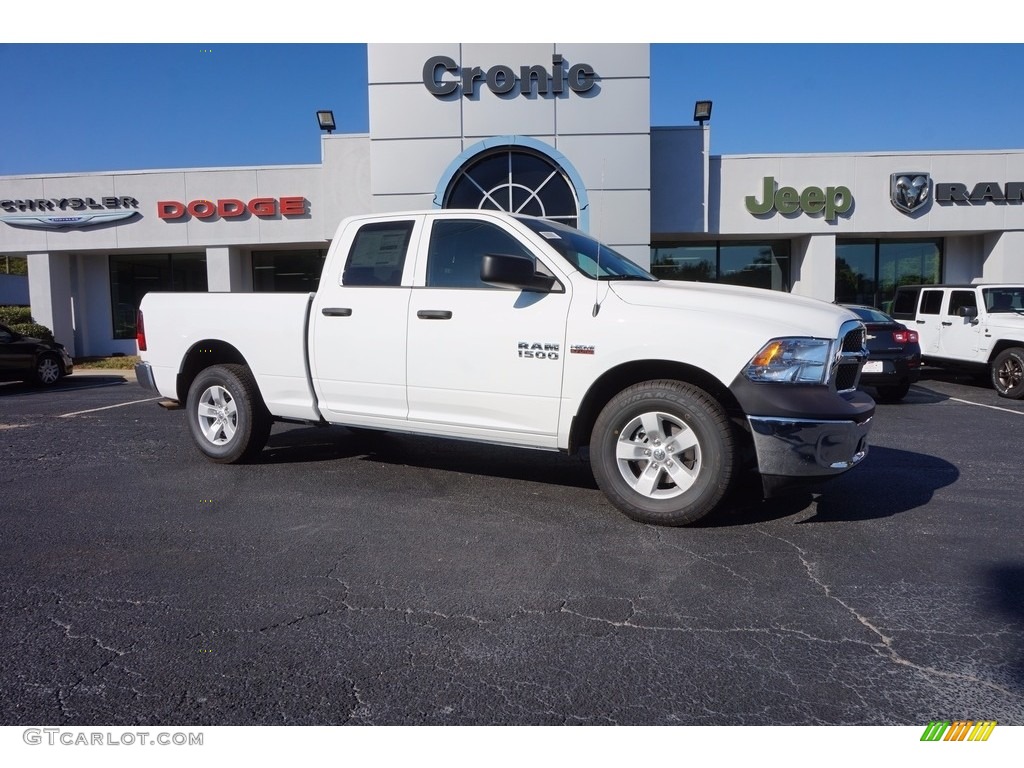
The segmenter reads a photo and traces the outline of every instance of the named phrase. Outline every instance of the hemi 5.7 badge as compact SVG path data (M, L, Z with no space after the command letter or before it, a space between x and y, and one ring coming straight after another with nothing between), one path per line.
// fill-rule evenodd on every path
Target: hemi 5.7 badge
M595 354L595 347L592 345L582 345L578 344L570 346L570 354L593 355Z

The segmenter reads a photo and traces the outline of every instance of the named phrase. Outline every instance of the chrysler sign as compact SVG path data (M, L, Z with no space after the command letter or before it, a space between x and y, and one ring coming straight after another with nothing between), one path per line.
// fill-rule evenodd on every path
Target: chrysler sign
M80 229L130 219L138 214L138 200L129 196L106 196L101 198L85 197L13 199L0 199L0 221L12 226L29 228L55 230Z

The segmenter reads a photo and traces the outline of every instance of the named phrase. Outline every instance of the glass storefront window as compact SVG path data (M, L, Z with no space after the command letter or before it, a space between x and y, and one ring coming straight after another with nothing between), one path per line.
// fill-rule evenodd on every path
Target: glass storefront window
M254 292L285 292L308 293L317 290L327 251L323 249L299 250L252 251L253 287Z
M27 258L15 256L0 256L0 274L17 275L27 275Z
M705 282L713 282L717 280L717 265L716 246L703 246L653 247L651 255L651 272L660 279Z
M904 241L873 241L837 241L835 294L837 302L863 304L889 311L896 287L901 285L936 284L941 281L942 263L942 240Z
M205 253L195 253L165 254L119 254L109 256L113 334L114 339L130 339L136 336L136 314L145 293L161 291L204 292L208 289Z
M749 244L721 245L719 251L719 282L782 291L789 291L789 248L787 242L784 249L777 244Z
M836 257L835 296L838 303L854 304L870 306L876 306L875 297L877 285L875 259L877 245L873 242L853 242L837 245Z
M705 282L716 282L783 291L790 290L790 248L787 240L766 243L752 242L734 243L720 243L651 247L651 272L660 279Z

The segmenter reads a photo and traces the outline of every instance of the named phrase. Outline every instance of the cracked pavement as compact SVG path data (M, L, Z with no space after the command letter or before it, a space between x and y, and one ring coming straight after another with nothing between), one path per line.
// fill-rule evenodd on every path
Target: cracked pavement
M668 529L634 524L605 502L584 463L552 454L387 435L369 438L343 430L277 425L260 464L232 468L208 463L189 444L182 414L144 403L60 419L58 415L145 397L135 385L86 388L73 380L46 395L17 385L0 385L0 515L0 682L0 725L486 724L921 725L933 719L995 719L1001 724L1024 725L1024 547L1020 533L1020 435L1024 406L952 377L923 381L901 405L879 406L866 463L828 485L764 503L741 491L723 514L696 528ZM967 399L1007 410L970 406L951 398Z

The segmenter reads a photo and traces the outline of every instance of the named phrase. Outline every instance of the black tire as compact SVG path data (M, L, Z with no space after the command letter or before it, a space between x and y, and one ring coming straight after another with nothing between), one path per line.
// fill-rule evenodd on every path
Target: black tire
M628 516L641 522L672 526L691 525L712 512L727 494L736 474L736 453L732 425L720 404L704 391L687 383L671 380L641 382L624 390L611 399L599 415L592 432L590 448L591 466L599 486L613 504Z
M190 387L186 408L189 431L198 450L211 460L220 463L237 463L250 460L262 450L268 438L272 420L263 402L248 366L231 364L213 366L200 372Z
M1003 397L1013 399L1024 399L1024 348L1014 347L1003 350L993 361L991 368L991 381L998 394Z
M880 386L876 387L878 398L881 402L897 402L903 400L910 390L910 382L906 382L895 385Z
M43 354L37 359L33 375L32 381L35 385L45 387L52 386L58 382L63 372L60 361L56 355L52 354Z

